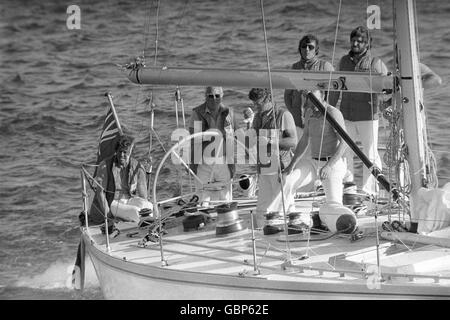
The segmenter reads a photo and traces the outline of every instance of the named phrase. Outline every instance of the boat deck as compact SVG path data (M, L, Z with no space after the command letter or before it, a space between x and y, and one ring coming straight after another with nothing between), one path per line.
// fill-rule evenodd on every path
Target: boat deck
M450 296L450 249L434 245L410 244L378 238L378 251L377 247L377 229L374 216L358 216L358 229L364 233L361 239L352 242L349 235L337 234L321 234L317 235L299 234L289 235L286 243L286 233L282 232L271 235L264 235L261 229L251 230L250 213L252 208L238 210L242 220L243 230L223 236L216 236L215 221L208 222L205 227L199 230L184 232L182 225L169 229L167 234L162 237L163 251L158 242L149 241L142 245L142 240L147 234L146 228L137 228L129 223L117 223L121 232L117 237L111 238L109 255L126 262L138 265L204 275L222 275L243 278L258 278L295 283L324 285L341 283L356 285L359 291L366 291L377 286L379 282L367 282L377 278L374 274L377 270L377 252L379 256L384 293L389 292L389 286L423 286L420 290L437 288L438 295ZM96 226L90 229L91 242L101 251L106 253L106 238ZM312 201L301 201L299 206L306 210L312 207ZM379 232L387 216L378 216L377 223Z

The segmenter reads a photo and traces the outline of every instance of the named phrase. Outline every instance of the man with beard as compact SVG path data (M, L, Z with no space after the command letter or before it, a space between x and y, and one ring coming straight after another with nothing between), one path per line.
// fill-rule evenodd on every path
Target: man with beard
M381 95L368 93L342 92L341 102L339 108L342 113L345 120L345 126L350 137L361 142L364 152L370 161L375 164L378 168L382 169L381 160L377 150L378 140L378 108L383 99ZM351 48L348 54L341 58L338 69L340 71L367 72L377 73L386 76L388 71L386 66L380 58L376 57L371 54L371 38L367 29L363 26L359 26L352 31L350 35L350 44ZM376 181L368 169L364 166L363 171L362 190L371 195L376 195L378 188ZM353 182L354 177L353 158L353 151L349 148L346 153L347 167L347 173L344 182ZM329 101L331 105L336 106L339 95L331 94Z

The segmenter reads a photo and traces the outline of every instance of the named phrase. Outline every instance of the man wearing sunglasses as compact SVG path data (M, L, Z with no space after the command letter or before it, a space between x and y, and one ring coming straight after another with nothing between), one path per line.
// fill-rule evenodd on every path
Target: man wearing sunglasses
M381 160L377 150L378 140L378 110L379 106L383 101L382 95L366 93L342 92L341 102L339 107L344 117L347 131L350 137L354 140L358 139L361 143L364 151L370 161L382 169ZM350 35L350 50L348 54L341 58L338 69L340 71L369 72L387 75L388 69L381 59L372 55L371 50L371 38L367 29L361 25L352 31ZM378 188L375 178L370 173L368 169L364 167L363 171L362 190L371 195L376 195ZM349 147L346 152L347 168L347 173L344 182L353 182L354 175L353 160L354 153ZM331 94L329 101L331 105L336 106L340 94Z
M213 137L210 141L208 136L203 139L193 139L190 166L193 171L203 183L203 186L197 183L197 189L202 190L200 199L200 203L207 207L209 200L222 201L230 201L232 194L231 180L235 170L234 161L230 161L230 157L235 155L227 155L226 141L227 137L234 137L234 131L237 127L232 109L226 107L223 103L223 91L222 87L216 87L208 86L205 91L205 102L193 109L189 124L189 130L191 134L210 130L214 130L219 132L223 138L221 146L219 138Z
M292 65L292 69L301 70L326 71L334 71L332 64L318 57L319 51L319 40L316 36L309 34L301 38L299 42L298 49L300 56L300 60ZM297 131L297 136L299 140L303 134L305 110L308 103L309 103L306 95L307 91L301 90L296 90L286 89L284 95L284 101L288 110L290 111L294 118ZM310 153L307 150L306 153Z

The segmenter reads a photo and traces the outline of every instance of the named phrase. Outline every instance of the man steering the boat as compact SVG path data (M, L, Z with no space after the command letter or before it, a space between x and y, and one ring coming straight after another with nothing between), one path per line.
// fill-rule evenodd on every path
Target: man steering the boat
M231 155L226 156L226 140L234 137L234 131L237 125L232 109L226 107L223 103L223 91L222 87L207 86L205 90L205 102L193 109L189 123L189 128L190 134L208 131L215 131L219 133L220 138L212 137L211 143L207 137L200 139L193 139L190 168L197 176L202 183L197 182L196 187L200 195L199 203L203 206L209 206L209 201L230 201L232 196L232 189L231 180L234 174L235 168L234 161L227 161Z
M100 199L99 203L101 211L107 213L109 217L119 219L125 221L139 222L141 217L145 215L152 215L153 206L147 199L146 172L140 163L135 159L131 155L134 145L134 138L127 135L122 135L119 139L116 146L116 153L112 156L102 161L98 167L96 180L103 188L97 188L97 195Z

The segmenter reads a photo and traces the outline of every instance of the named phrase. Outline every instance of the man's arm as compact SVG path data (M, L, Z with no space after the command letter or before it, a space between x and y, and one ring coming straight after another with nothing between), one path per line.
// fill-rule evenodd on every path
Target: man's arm
M288 174L290 173L295 166L298 161L298 160L304 153L308 146L309 142L309 129L307 123L307 119L306 117L309 115L305 115L305 125L302 136L295 149L293 157L290 164L286 167L284 171Z
M192 134L194 133L195 123L197 121L201 121L198 116L196 112L193 111L189 119L188 124L188 129L190 134Z
M285 111L283 115L282 124L283 129L282 131L283 133L279 141L279 149L282 150L287 150L293 148L295 148L297 143L297 134L295 124L293 117L291 113L287 111Z
M429 67L422 63L419 63L421 75L422 83L422 85L424 89L428 89L442 85L442 78L429 68Z
M342 158L346 150L347 146L347 145L343 139L340 135L336 133L339 141L339 143L338 147L335 152L328 161L327 164L320 169L320 178L323 179L327 179L329 176L332 170L333 165L340 159ZM336 121L342 128L344 131L345 129L345 124L344 119L341 112L338 110L334 110L337 112L330 113L326 115L328 116L332 116Z
M285 104L289 111L292 107L292 97L294 90L290 89L286 89L284 92L284 100Z
M336 151L333 156L329 159L327 164L333 165L334 164L343 156L346 150L347 146L347 145L343 139L340 135L336 133L338 137L339 141L339 145ZM346 130L345 123L342 113L338 110L334 110L337 111L326 115L328 116L332 116L335 120L341 127L344 131Z
M142 165L140 164L139 163L137 170L137 185L136 192L137 196L146 200L147 200L148 196L147 189L147 175Z
M322 71L332 72L334 71L334 67L333 66L330 62L326 61L325 60L324 66L324 70Z
M379 73L382 75L387 75L388 71L387 67L381 59L377 58L375 59L373 59L372 66L372 70L377 73Z

